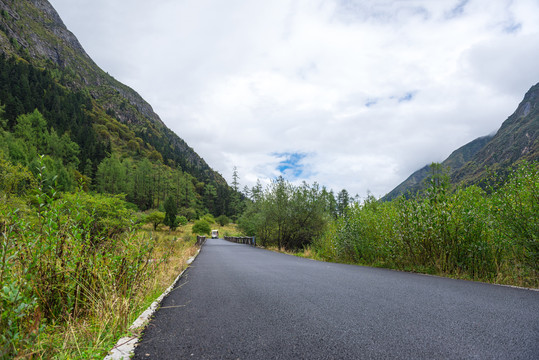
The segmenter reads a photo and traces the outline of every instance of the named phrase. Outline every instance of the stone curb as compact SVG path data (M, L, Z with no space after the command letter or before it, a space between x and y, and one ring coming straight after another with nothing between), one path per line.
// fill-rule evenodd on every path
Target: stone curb
M134 352L134 349L138 341L138 336L132 336L120 338L116 344L104 359L105 360L128 360ZM130 332L145 326L165 296L169 294L188 267L187 266L177 277L171 285L137 318L129 328ZM189 265L193 262L200 252L200 248L196 254L187 260L187 264Z

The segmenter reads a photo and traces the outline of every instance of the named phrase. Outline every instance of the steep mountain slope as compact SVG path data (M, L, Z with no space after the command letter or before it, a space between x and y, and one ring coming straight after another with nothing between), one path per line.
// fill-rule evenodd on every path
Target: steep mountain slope
M180 167L202 181L210 180L221 185L226 185L226 181L217 172L213 171L201 157L179 137L167 128L149 104L132 89L117 81L98 67L86 53L76 38L65 26L57 13L47 0L0 0L0 53L15 57L36 67L50 70L60 84L75 91L80 91L91 96L94 107L95 123L108 127L97 131L104 137L109 137L112 142L113 148L126 150L142 147L142 151L148 154L153 154L153 158L173 167ZM127 125L128 129L122 128L119 124Z
M494 136L486 136L478 138L454 151L447 159L442 162L443 168L448 170L450 173L461 167L473 158L477 152L483 148ZM424 182L429 175L431 165L426 165L426 166L416 171L389 193L383 197L383 201L389 201L407 193L414 194L423 189L425 185Z
M539 142L538 138L539 130L539 84L535 84L528 91L514 113L505 121L494 136L481 137L465 145L452 153L442 164L444 168L448 169L452 184L469 185L479 183L486 174L487 169L503 173L511 165L522 160L535 161L539 160ZM391 200L408 192L413 194L424 188L424 180L428 177L430 166L428 165L413 174L389 193L383 197L383 200Z
M518 161L522 160L535 161L539 160L539 83L530 88L519 105L516 110L502 125L491 141L488 142L471 160L451 174L451 179L453 183L471 184L476 183L485 175L486 168L493 170L503 170Z

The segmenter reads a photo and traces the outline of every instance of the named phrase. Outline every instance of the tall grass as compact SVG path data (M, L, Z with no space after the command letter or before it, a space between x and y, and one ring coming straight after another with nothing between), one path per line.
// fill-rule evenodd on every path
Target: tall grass
M33 207L30 211L4 210L0 215L1 246L0 255L0 358L102 358L143 308L151 301L153 296L164 288L161 282L171 281L172 275L159 276L164 268L172 268L176 275L185 264L185 256L194 252L194 241L190 235L185 239L157 236L153 233L141 230L127 204L119 196L90 195L80 191L74 194L60 194L44 186L44 182L38 174L38 187L31 201Z
M539 221L539 165L535 162L522 164L502 183L485 191L475 185L449 193L446 182L434 181L426 192L408 199L400 198L391 202L380 202L370 197L361 205L355 204L345 216L335 221L325 235L314 243L314 248L318 255L327 260L365 264L454 276L471 279L538 287Z

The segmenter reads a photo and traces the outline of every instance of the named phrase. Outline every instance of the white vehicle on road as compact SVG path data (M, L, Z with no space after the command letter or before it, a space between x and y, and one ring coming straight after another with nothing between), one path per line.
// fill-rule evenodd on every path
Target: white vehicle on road
M218 230L212 230L211 233L211 238L214 239L219 238L219 234Z

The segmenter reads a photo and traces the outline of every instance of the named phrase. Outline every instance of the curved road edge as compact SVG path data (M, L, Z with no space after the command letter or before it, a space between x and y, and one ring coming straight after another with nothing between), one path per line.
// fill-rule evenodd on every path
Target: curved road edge
M173 282L131 325L128 330L133 331L141 329L145 327L165 296L171 292L182 276L199 254L202 248L197 250L196 254L187 260L187 266L176 278ZM120 338L114 347L110 350L108 355L103 360L128 360L133 355L135 347L139 340L140 335Z

